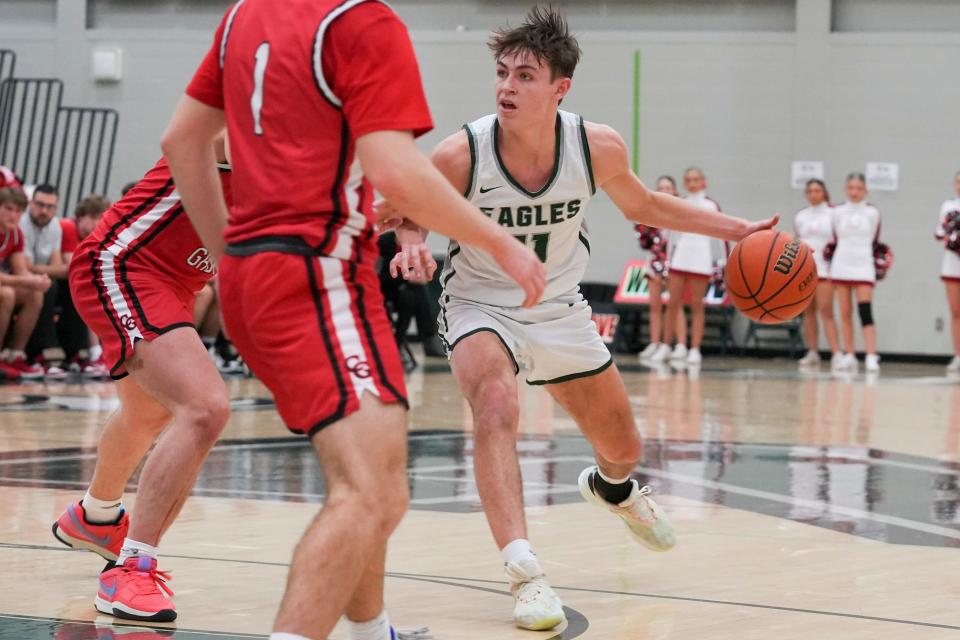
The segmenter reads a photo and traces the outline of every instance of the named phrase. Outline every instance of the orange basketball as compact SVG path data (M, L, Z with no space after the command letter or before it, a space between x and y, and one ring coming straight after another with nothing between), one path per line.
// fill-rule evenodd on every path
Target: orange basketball
M818 281L816 265L810 248L786 233L768 229L751 234L739 242L730 254L724 273L727 291L737 308L750 319L767 324L774 324L792 319L801 313L813 300Z

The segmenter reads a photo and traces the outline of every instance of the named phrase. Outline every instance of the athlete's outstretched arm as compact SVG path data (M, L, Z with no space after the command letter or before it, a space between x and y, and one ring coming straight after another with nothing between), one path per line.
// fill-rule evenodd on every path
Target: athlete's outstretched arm
M410 132L396 131L378 131L357 138L356 151L365 175L396 209L419 225L466 244L470 244L490 254L506 273L524 289L526 296L523 306L530 307L538 302L546 284L545 269L532 250L522 244L464 199L441 172L418 150Z
M628 220L656 227L701 234L731 241L737 241L753 232L775 226L779 220L778 216L755 222L700 208L682 199L667 194L649 191L629 167L626 145L620 135L610 127L592 123L585 123L596 185L606 192Z
M161 147L171 169L176 187L188 216L196 231L213 258L218 261L223 254L225 245L224 236L228 214L218 173L214 142L225 126L224 112L185 95L181 99L161 140Z

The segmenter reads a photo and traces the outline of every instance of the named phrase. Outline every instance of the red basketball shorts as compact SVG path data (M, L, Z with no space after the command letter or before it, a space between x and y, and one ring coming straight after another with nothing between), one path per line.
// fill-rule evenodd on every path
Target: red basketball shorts
M272 391L280 416L291 431L309 436L356 411L363 393L367 391L386 403L406 402L403 370L391 325L385 312L378 281L372 265L319 256L268 251L245 256L226 255L220 265L221 304L228 335L254 374Z
M128 264L120 264L108 251L97 255L77 252L71 262L69 273L69 285L76 309L87 326L100 338L104 358L113 379L120 379L127 375L125 363L133 354L136 343L140 340L150 340L179 327L193 327L193 305L196 294L157 271L147 273L130 269Z

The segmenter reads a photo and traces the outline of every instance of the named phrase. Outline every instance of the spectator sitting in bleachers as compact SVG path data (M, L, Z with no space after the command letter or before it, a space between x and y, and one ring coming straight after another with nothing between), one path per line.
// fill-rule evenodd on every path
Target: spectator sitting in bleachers
M57 323L57 335L60 345L64 352L64 369L81 373L86 377L95 378L108 378L109 371L102 359L102 351L99 346L99 341L85 325L77 312L67 283L63 282L58 291L59 319ZM62 234L61 250L64 262L69 265L78 244L92 232L101 216L112 205L109 199L97 194L90 194L76 205L73 218L60 218Z
M44 375L43 368L27 363L25 349L36 323L43 301L44 293L52 286L48 275L30 273L24 250L24 237L19 225L22 214L27 205L26 196L20 188L0 188L0 340L5 340L11 324L13 328L7 357L0 364L0 372L8 379L37 379Z
M44 350L57 345L55 316L59 291L67 286L66 279L68 265L61 252L62 238L62 228L55 220L58 212L59 200L57 188L47 183L35 186L26 216L21 216L19 226L24 238L24 251L30 272L51 278L51 287L44 293L42 306L34 328L26 347L26 355L28 362L42 369L47 377L57 379L66 377L66 371L61 367L47 363L43 355Z

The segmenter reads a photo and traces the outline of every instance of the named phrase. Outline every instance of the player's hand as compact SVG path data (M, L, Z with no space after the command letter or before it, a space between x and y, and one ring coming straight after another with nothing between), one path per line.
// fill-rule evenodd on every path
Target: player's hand
M391 276L395 278L399 276L410 282L423 283L431 281L436 270L437 265L426 243L419 243L415 244L403 244L398 252L391 261L389 267Z
M402 226L405 221L405 218L388 218L376 223L376 228L379 233L385 233L397 229Z
M44 274L35 274L33 280L33 288L45 293L50 288L52 283L48 275Z
M746 230L741 237L741 239L755 232L773 228L779 223L780 219L779 214L775 214L773 217L763 220L755 222L747 222Z
M404 223L405 219L403 216L389 201L383 199L375 202L373 206L378 231L382 233L396 229Z
M494 259L507 275L517 283L525 291L525 298L522 306L528 308L532 307L540 301L546 285L546 271L544 265L530 248L520 242L515 238L505 233L503 237L491 254Z

